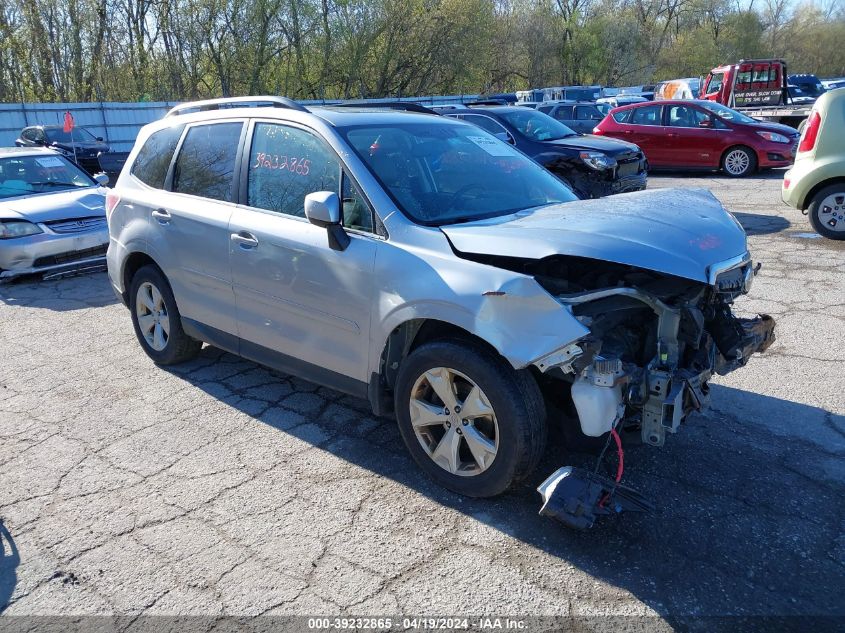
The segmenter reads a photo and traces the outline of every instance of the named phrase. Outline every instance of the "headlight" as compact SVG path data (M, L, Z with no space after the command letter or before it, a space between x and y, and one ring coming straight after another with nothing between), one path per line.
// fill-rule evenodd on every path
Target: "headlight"
M782 143L789 143L790 139L783 135L776 133L765 131L757 131L756 133L763 138L771 142Z
M617 163L615 159L599 152L581 152L580 155L581 160L587 165L593 169L597 170L610 169L615 167Z
M37 234L44 232L38 226L30 222L22 220L0 220L0 239L10 239Z

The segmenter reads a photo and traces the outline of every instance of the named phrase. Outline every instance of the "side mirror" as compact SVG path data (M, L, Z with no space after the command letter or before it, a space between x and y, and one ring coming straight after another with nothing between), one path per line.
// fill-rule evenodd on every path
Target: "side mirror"
M510 144L514 144L514 140L511 135L507 132L501 132L493 134L498 139Z
M304 207L306 218L316 226L326 228L328 234L329 246L334 250L342 251L346 249L351 241L341 224L340 215L340 202L337 193L326 191L308 193L304 200Z
M102 172L94 175L93 178L100 186L104 187L108 185L110 180L108 174Z
M103 137L99 136L97 138L96 136L96 140L99 142L102 142L104 140Z

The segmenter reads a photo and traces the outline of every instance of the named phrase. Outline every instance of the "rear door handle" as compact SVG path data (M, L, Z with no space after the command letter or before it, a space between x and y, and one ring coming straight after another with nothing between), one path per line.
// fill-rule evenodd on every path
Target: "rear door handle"
M252 249L258 247L258 239L252 234L246 231L239 231L241 232L231 234L231 240L239 245L243 249Z
M172 218L171 214L163 208L158 208L160 209L153 210L151 214L160 224L168 224Z

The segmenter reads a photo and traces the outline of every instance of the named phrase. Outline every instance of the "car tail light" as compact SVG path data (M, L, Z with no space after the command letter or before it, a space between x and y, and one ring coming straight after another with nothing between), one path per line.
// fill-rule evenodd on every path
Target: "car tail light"
M784 189L788 189L790 186L790 179L788 178L784 178L783 185Z
M798 152L804 152L811 151L814 149L817 139L821 121L820 115L818 111L813 111L811 114L803 133L798 149Z
M120 198L113 190L109 190L106 195L106 214L108 220L110 217L120 200Z

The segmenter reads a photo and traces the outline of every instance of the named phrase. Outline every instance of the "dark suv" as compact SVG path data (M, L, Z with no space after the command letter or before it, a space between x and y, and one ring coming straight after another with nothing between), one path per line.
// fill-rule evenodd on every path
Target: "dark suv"
M78 127L71 132L65 132L62 125L37 125L24 128L15 143L18 147L48 147L61 153L92 175L102 171L99 161L99 155L110 152L110 148L101 137L97 137L84 128Z
M536 108L539 112L551 116L576 132L583 134L591 134L596 124L605 117L594 102L557 101L553 101L541 104Z
M581 198L595 198L622 192L644 190L647 184L647 163L643 153L638 146L626 142L579 134L559 121L543 113L523 107L500 106L440 107L439 113L472 123L510 143L546 168L568 184Z

